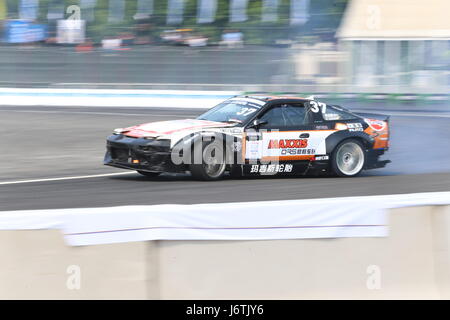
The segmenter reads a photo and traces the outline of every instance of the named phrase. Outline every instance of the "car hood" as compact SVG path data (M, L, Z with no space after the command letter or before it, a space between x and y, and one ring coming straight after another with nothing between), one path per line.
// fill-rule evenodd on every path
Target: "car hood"
M123 130L124 135L137 138L144 137L150 137L169 136L173 134L179 134L186 131L186 134L197 131L202 131L203 129L214 128L221 128L232 127L236 125L236 123L228 123L194 119L184 119L182 120L161 121L155 122L147 123L127 128Z

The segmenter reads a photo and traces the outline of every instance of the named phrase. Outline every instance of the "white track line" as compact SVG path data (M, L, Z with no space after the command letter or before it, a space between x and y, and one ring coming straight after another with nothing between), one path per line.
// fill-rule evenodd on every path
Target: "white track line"
M47 178L42 179L26 180L12 181L0 182L0 185L5 185L20 184L29 183L40 182L59 181L69 180L84 179L93 178L104 177L113 176L126 175L133 174L136 172L122 172L118 173L98 174L94 175L74 176L69 177Z

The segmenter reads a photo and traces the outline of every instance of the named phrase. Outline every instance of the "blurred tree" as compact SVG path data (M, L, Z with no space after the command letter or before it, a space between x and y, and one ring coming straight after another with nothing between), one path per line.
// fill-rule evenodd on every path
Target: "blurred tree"
M7 15L7 4L6 0L0 0L0 20L2 20L6 19Z
M298 36L316 37L316 41L325 40L333 40L336 31L339 25L349 0L311 0L310 5L310 18L306 24L296 30Z
M183 24L187 26L192 26L196 25L197 2L197 1L198 0L185 0L184 7L183 20Z
M39 6L38 21L43 22L45 22L47 19L48 8L49 2L48 0L40 0L39 2Z
M18 14L19 0L7 0L6 3L7 11L8 9L7 15L8 19L16 19L18 18Z
M166 18L167 6L168 0L154 0L154 13L152 17L152 19L153 23L157 26L165 26L166 24Z

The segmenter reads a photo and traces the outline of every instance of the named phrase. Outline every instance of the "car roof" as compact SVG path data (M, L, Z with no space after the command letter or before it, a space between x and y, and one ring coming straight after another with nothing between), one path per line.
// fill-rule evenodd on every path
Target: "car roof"
M307 98L295 96L283 96L271 95L255 94L251 94L253 95L248 95L238 96L244 98L249 98L256 99L262 101L269 102L267 101L285 100L296 100L307 101L312 100Z

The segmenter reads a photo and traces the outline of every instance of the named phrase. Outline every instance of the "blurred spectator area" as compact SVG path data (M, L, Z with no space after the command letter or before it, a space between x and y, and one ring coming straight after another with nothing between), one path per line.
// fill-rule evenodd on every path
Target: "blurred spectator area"
M74 83L160 84L175 84L206 85L219 84L240 86L268 85L287 91L329 90L344 91L448 93L450 85L450 0L444 0L270 0L81 0L70 2L59 0L0 0L0 17L3 35L0 50L0 84L25 85L38 85ZM77 21L76 11L68 9L73 5L81 7Z

